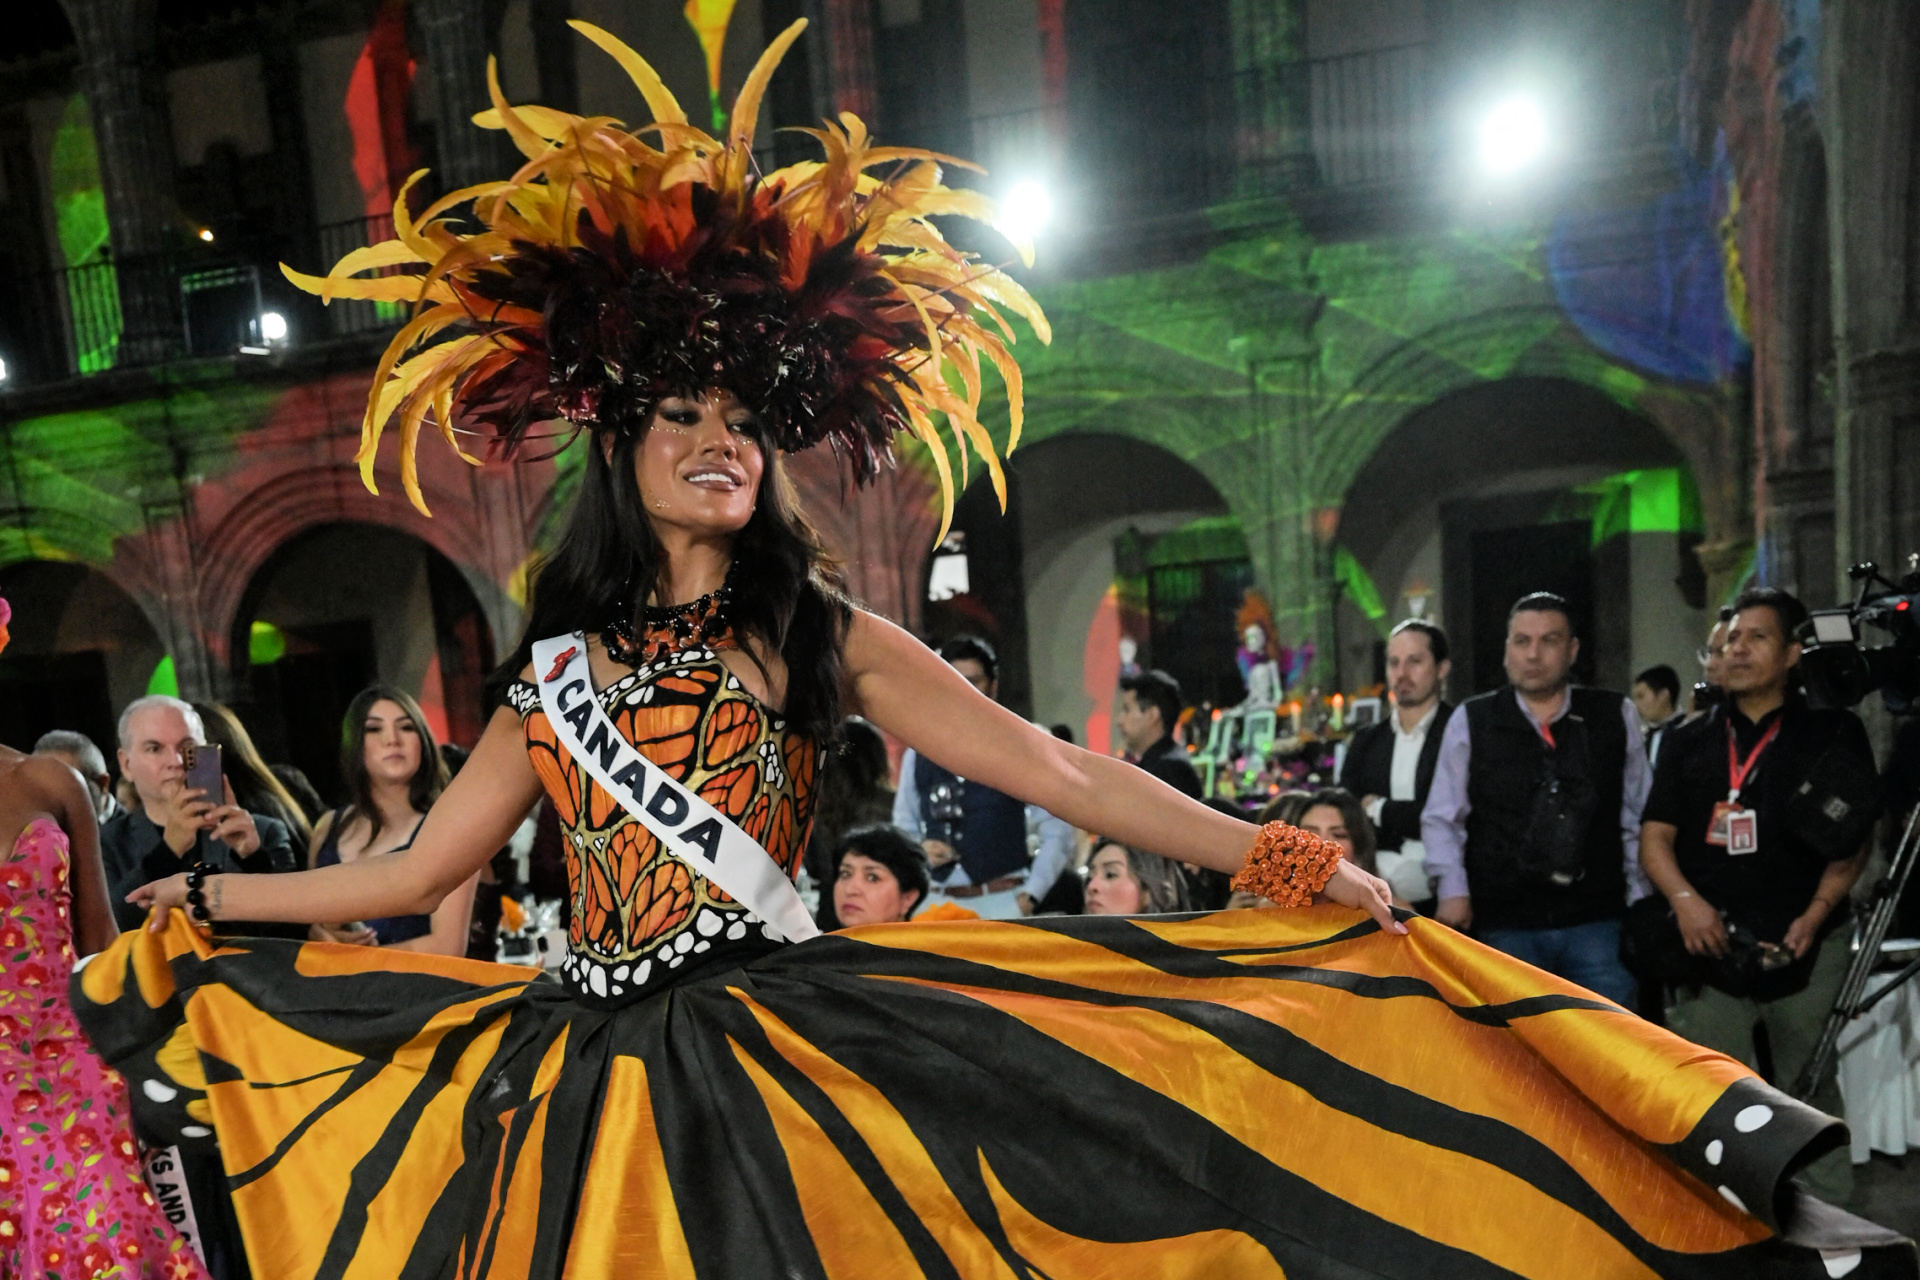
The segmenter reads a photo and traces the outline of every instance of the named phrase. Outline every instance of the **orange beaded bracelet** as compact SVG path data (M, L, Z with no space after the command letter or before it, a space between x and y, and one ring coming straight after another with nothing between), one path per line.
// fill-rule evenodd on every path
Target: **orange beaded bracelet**
M1271 822L1264 825L1249 852L1244 867L1232 878L1231 889L1250 892L1285 907L1308 906L1333 876L1346 851L1341 846L1286 823Z

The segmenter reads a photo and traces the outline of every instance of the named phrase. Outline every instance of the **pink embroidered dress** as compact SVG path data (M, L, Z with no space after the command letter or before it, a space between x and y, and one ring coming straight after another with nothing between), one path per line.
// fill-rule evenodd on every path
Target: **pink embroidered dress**
M141 1177L124 1080L91 1051L76 1024L66 993L75 957L71 927L67 835L49 818L30 822L0 862L0 1276L37 1280L205 1280L206 1272L180 1235L169 1225Z

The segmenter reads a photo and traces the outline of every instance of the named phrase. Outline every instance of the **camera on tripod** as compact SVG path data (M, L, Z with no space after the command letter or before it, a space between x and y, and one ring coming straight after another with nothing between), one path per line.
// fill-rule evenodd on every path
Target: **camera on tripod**
M1848 576L1859 585L1856 599L1848 608L1814 611L1795 633L1804 646L1799 665L1810 705L1822 708L1852 707L1877 688L1889 712L1907 715L1920 707L1920 575L1920 555L1909 556L1909 571L1897 585L1883 576L1874 562L1852 565ZM1867 626L1890 635L1890 642L1869 646L1862 641Z

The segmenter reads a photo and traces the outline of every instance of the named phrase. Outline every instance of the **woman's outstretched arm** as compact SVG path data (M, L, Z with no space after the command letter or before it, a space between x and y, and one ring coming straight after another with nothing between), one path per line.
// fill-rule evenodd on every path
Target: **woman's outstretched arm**
M847 642L846 667L851 693L863 715L942 767L1044 809L1073 824L1154 853L1230 873L1239 871L1258 829L1190 799L1133 765L1063 743L980 694L946 663L908 633L874 615L856 611ZM1385 928L1405 932L1392 918L1389 893L1383 882L1345 861L1325 892L1330 900L1369 911Z
M467 764L432 808L411 848L401 852L306 871L269 875L217 875L208 878L206 896L214 919L315 924L434 912L448 895L463 887L507 840L541 793L541 784L526 755L518 717L508 708L497 711ZM148 927L165 928L165 909L185 905L185 876L174 876L136 889L128 899L143 906L160 905Z

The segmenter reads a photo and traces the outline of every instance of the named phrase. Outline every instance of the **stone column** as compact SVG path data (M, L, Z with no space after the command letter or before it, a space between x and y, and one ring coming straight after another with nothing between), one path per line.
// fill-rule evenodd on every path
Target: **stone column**
M850 111L866 122L870 130L878 127L879 108L873 50L871 0L821 0L824 19L829 77L828 94L832 112Z
M170 225L176 213L175 170L163 80L157 57L157 0L61 0L80 47L77 79L91 111L115 263L122 323L119 363L149 365L175 354L181 322L166 262L170 241Z
M262 80L273 147L274 172L280 211L284 260L296 264L316 263L310 270L323 270L333 264L319 262L315 206L296 24L285 10L266 20L267 39L260 50ZM309 315L318 319L319 307L306 306Z
M1920 221L1914 210L1913 158L1920 113L1920 11L1908 0L1830 0L1825 4L1821 120L1826 139L1834 290L1836 571L1843 577L1851 563L1872 559L1888 570L1904 571L1906 557L1920 546L1920 337Z
M505 176L495 133L473 125L472 116L490 106L485 72L491 44L486 0L414 0L413 17L421 35L426 71L432 78L437 108L437 152L434 177L442 190L449 191Z

